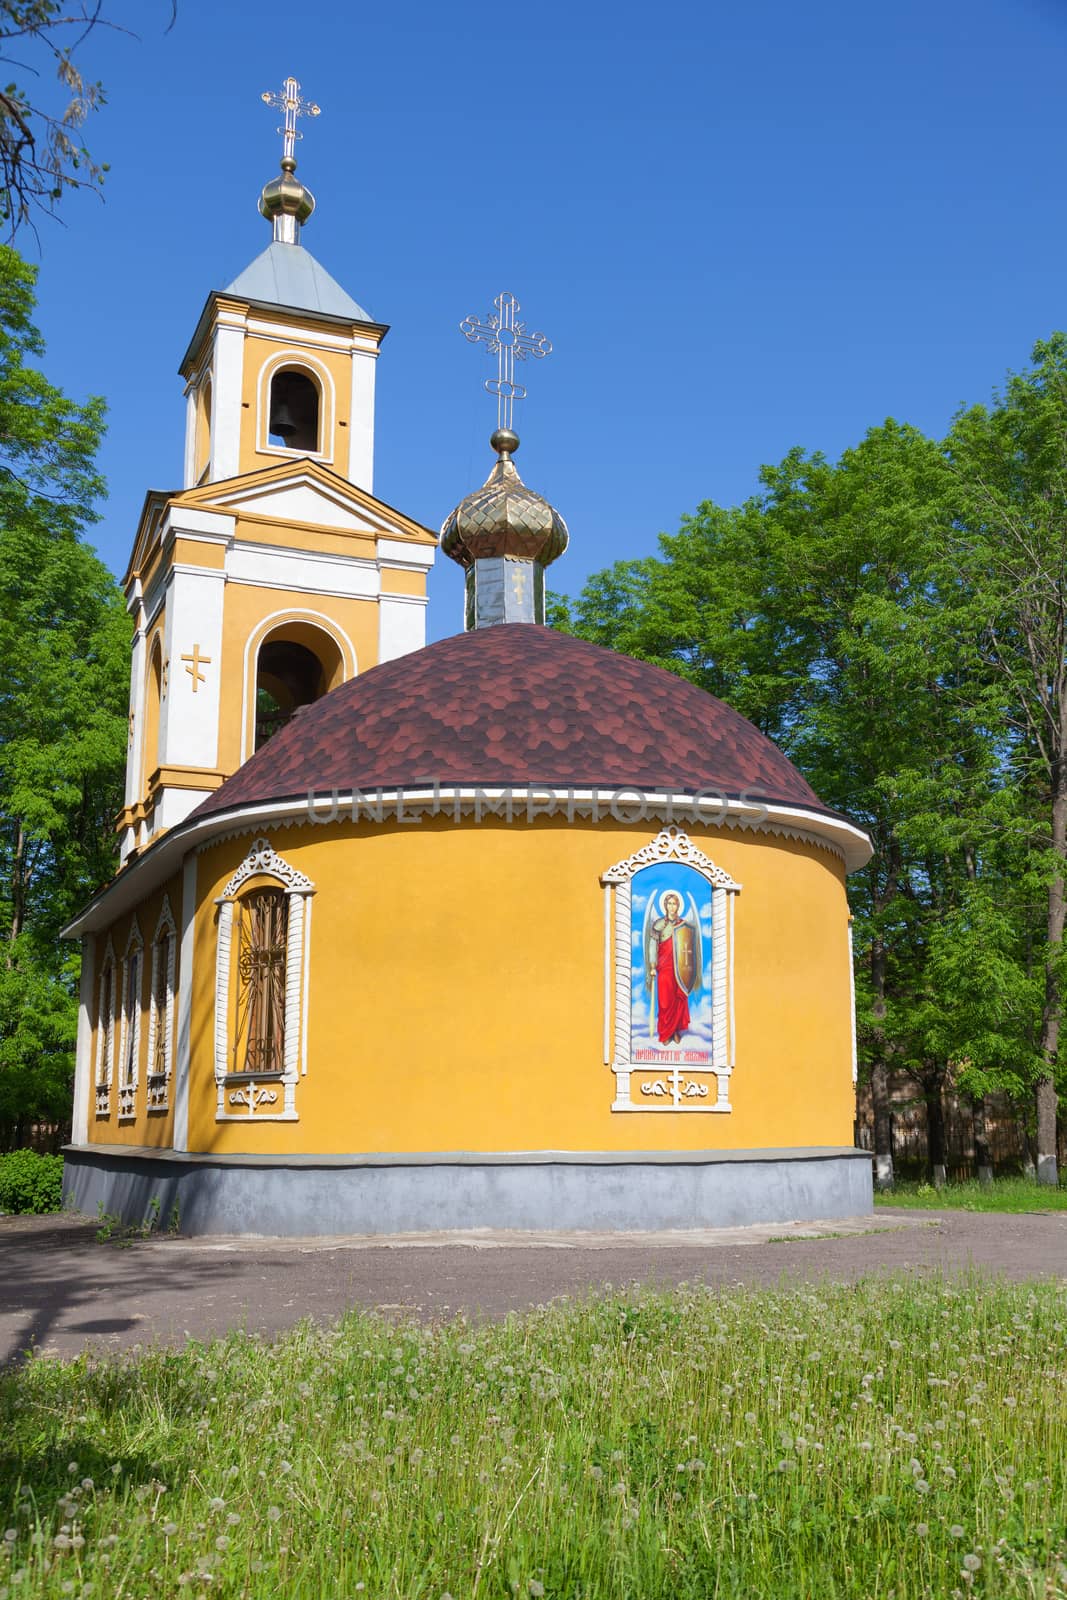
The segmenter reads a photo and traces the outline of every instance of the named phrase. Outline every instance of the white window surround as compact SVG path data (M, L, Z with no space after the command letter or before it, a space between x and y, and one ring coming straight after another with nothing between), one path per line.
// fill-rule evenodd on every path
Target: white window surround
M295 1102L296 1084L307 1071L306 1027L310 964L309 960L313 883L274 850L268 838L257 838L215 902L218 908L216 966L214 1059L217 1096L216 1121L299 1121ZM279 1078L257 1079L254 1074L229 1072L229 1061L234 1019L231 1014L231 968L234 909L248 881L266 877L280 883L288 899L284 1018L283 1071ZM278 1108L279 1086L282 1092L282 1105Z
M315 357L301 350L289 350L271 356L261 367L258 382L256 449L258 453L287 459L306 458L329 464L333 462L333 444L336 408L334 381L328 367ZM319 449L315 451L297 450L271 443L269 429L270 390L274 375L281 369L297 370L311 379L319 393Z
M118 1089L119 1121L133 1121L136 1116L136 1100L139 1081L139 1054L143 975L143 943L136 917L131 924L121 969L121 1033L119 1055L120 1068ZM125 1070L129 1059L131 1069L129 1073Z
M734 900L742 887L698 849L681 829L672 826L603 874L605 930L604 1060L616 1076L612 1112L681 1112L730 1113L729 1086L735 1063L735 1037L733 987L734 945ZM659 1072L647 1062L635 1062L632 1057L631 1023L632 981L631 911L633 878L642 868L675 861L694 869L710 883L712 894L712 1063L709 1069L684 1069L677 1065ZM685 1094L684 1077L698 1079L708 1072L715 1074L717 1095L714 1101ZM631 1077L635 1073L649 1081L640 1085L641 1095L636 1101L631 1098Z
M96 1116L110 1115L110 1088L113 1076L114 1056L114 1040L116 963L112 941L109 936L100 973L98 992L96 1053L94 1079Z
M151 971L147 1052L147 1099L149 1112L167 1111L169 1105L169 1092L173 1069L173 1033L177 932L168 897L165 893L153 938ZM162 1028L164 1071L160 1076L154 1070L157 1040ZM158 1002L163 962L166 970L162 974L165 985L162 1011Z

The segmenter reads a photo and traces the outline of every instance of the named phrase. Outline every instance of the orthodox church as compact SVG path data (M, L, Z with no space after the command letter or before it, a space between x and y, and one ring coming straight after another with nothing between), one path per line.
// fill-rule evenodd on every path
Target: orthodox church
M134 625L126 786L118 872L67 928L83 956L73 1132L65 1163L68 1205L178 1224L183 1232L297 1235L465 1229L668 1229L850 1215L871 1208L870 1158L853 1148L854 1014L846 874L870 858L868 837L821 801L777 747L726 705L671 674L544 626L545 570L568 546L563 516L521 481L511 425L497 427L488 479L449 514L439 536L373 493L375 368L387 331L300 244L314 202L292 159L299 86L288 80L283 168L259 202L273 240L229 286L209 294L180 367L186 398L184 481L179 491L148 493L123 584ZM425 645L426 580L438 548L466 572L465 631ZM503 295L489 330L522 333Z

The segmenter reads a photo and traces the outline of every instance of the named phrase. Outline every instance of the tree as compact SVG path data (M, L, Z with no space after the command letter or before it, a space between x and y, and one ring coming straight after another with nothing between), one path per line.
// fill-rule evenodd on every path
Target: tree
M958 485L959 513L950 547L951 563L972 604L982 608L984 662L1004 694L1011 739L1007 755L1018 781L1036 801L1030 843L1032 864L1042 872L1046 885L1040 1051L1042 1064L1036 1087L1038 1177L1049 1184L1057 1183L1057 1083L1063 1004L1064 937L1067 875L1067 336L1059 333L1035 346L1030 370L1012 376L992 407L976 406L958 416L946 446Z
M103 85L84 79L76 54L90 33L101 27L114 29L119 25L104 15L104 0L0 0L0 36L5 64L18 72L21 82L10 81L0 92L0 221L6 221L10 238L37 213L49 212L70 189L99 191L109 167L94 160L82 141L82 130L89 116L106 103ZM171 26L175 17L177 0L171 0Z
M102 401L78 405L50 384L36 364L44 349L31 320L35 273L10 247L0 247L0 915L5 947L0 982L0 1135L10 1136L36 1118L54 1119L69 1100L77 966L57 932L90 890L113 871L113 816L119 805L126 742L129 627L120 595L111 575L82 538L103 488L93 462L104 422Z
M722 696L783 746L824 800L864 826L876 847L870 864L849 880L854 913L860 1057L872 1087L878 1180L892 1182L888 1079L891 1068L910 1074L926 1101L930 1175L941 1178L945 1164L942 1096L951 1078L979 1097L997 1087L1022 1097L1034 1082L1032 985L1027 964L1034 943L1031 797L1017 765L1002 679L990 667L986 599L945 555L960 535L960 476L940 444L890 420L835 463L797 449L762 473L763 494L733 511L706 502L675 536L661 536L659 557L618 565L595 577L559 620L585 636L665 665ZM992 1015L997 995L1011 998L1011 1016Z

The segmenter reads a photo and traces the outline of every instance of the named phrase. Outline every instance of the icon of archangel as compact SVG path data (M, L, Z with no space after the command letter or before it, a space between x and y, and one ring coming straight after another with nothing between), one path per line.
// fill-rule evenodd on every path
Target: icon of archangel
M671 863L636 873L633 883L633 960L632 971L633 1051L635 1059L656 1059L677 1051L677 1058L692 1061L710 1056L712 1039L710 977L711 920L711 891L706 879L687 866Z

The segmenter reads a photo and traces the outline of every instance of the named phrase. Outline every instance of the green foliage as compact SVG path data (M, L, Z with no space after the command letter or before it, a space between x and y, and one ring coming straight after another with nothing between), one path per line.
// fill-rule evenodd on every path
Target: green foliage
M35 1360L0 1381L0 1517L8 1535L10 1591L26 1600L61 1594L260 1597L402 1596L537 1600L706 1600L706 1596L820 1600L893 1593L901 1600L965 1593L1019 1600L1059 1593L1067 1542L1067 1388L1048 1378L1061 1367L1067 1308L1062 1284L879 1278L794 1291L644 1290L544 1308L502 1324L407 1324L356 1313L330 1329L304 1325L267 1343L240 1333L216 1344L147 1349L126 1362Z
M41 1214L59 1212L62 1208L63 1156L40 1154L27 1148L0 1155L0 1212L19 1214Z
M31 1122L62 1120L69 1103L76 1010L77 963L58 939L59 930L91 891L114 870L112 818L119 805L126 743L130 628L115 580L82 537L104 487L93 462L103 424L103 402L74 403L48 382L37 365L43 346L32 321L34 271L9 247L0 247L0 938L0 1140L25 1137Z
M98 1203L98 1225L95 1236L97 1244L114 1243L121 1248L128 1248L135 1239L147 1239L162 1231L161 1201L158 1195L153 1195L150 1200L146 1217L139 1224L124 1224L118 1214L105 1211L102 1201ZM180 1232L180 1210L176 1201L166 1224L166 1231L173 1236Z
M1026 1215L1046 1211L1067 1211L1067 1185L1053 1187L1025 1177L1004 1177L987 1184L973 1180L936 1187L928 1183L895 1183L892 1191L875 1191L875 1206L915 1208L930 1210L950 1209L977 1212L1000 1212Z

